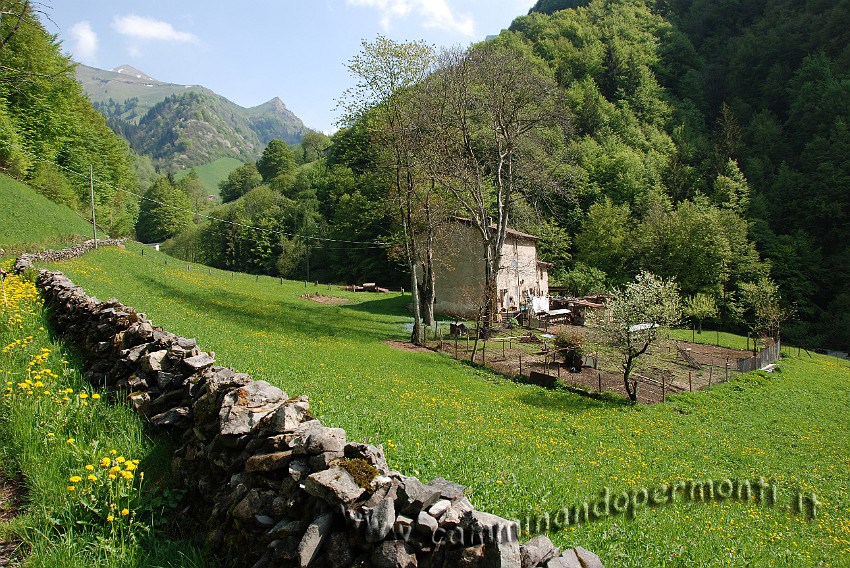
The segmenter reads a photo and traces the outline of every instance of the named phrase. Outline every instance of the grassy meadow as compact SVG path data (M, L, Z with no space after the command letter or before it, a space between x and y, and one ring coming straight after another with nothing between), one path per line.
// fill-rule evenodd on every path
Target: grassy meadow
M607 566L850 566L850 371L846 363L828 357L786 357L777 373L748 375L695 394L684 393L661 405L630 406L517 383L439 354L401 351L385 344L386 339L404 339L409 297L348 293L271 278L212 271L146 250L131 245L126 251L111 247L56 266L92 294L104 299L114 297L147 313L154 322L174 332L198 339L204 349L215 351L219 362L279 385L291 395L309 394L314 410L325 423L347 429L350 439L384 444L391 467L426 480L441 475L467 485L475 507L509 517L538 515L594 498L607 486L613 493L688 480L773 478L779 489L777 506L751 501L680 502L639 511L633 519L619 515L549 533L558 546L581 545L599 554ZM794 489L815 492L821 505L815 520L788 509ZM298 297L307 291L348 298L348 304L322 305Z
M92 237L92 226L70 208L54 203L31 188L11 178L4 174L0 174L0 222L0 247L7 254L24 250L40 250L44 248L62 248L70 243L78 242Z
M225 180L232 171L242 165L241 161L237 159L229 157L223 157L199 166L195 166L194 168L198 175L199 180L205 190L211 195L219 196L219 182ZM191 168L178 171L175 175L175 179L179 180L190 172Z
M5 280L6 303L0 303L0 468L9 479L22 475L26 488L23 513L7 523L0 522L0 542L18 543L26 566L41 567L98 566L106 567L155 566L166 567L203 566L201 548L171 533L168 515L178 503L177 495L168 492L171 447L167 442L152 439L143 423L127 404L106 402L106 395L87 385L72 354L50 335L40 296L31 280L13 275ZM1 262L5 270L11 271L11 260Z

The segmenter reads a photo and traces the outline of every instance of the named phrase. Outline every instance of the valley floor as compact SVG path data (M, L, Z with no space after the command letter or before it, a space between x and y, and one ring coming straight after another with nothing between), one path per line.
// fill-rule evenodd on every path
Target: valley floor
M683 501L578 525L549 531L557 546L581 545L599 554L607 566L850 566L850 369L846 363L827 357L784 358L777 373L751 375L649 407L617 404L519 384L440 354L396 350L385 341L405 339L406 299L398 294L364 295L308 286L307 292L321 291L352 300L348 304L324 305L303 299L305 284L192 267L163 255L131 245L127 250L105 249L55 266L100 299L114 297L147 313L154 323L187 337L196 337L201 348L215 352L218 362L280 386L291 396L306 394L324 424L346 428L350 438L383 444L392 467L427 480L440 475L468 486L475 507L510 518L537 517L598 496L607 486L613 494L692 480L774 479L778 492L778 503L716 499L705 502ZM796 489L815 493L821 505L814 520L789 508Z

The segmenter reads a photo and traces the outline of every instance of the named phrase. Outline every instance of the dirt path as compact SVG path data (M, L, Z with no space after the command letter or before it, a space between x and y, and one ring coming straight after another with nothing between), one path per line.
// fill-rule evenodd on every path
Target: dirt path
M17 515L24 502L24 488L20 480L14 480L5 476L2 470L0 470L0 525L9 522ZM6 540L0 533L0 567L9 567L19 565L21 559L20 554L20 541L14 540Z
M299 296L303 299L306 299L319 304L335 304L348 303L349 300L342 298L314 293L316 294L306 294Z
M414 352L433 352L434 350L426 347L414 345L413 343L396 340L386 340L385 344L393 348L405 351Z

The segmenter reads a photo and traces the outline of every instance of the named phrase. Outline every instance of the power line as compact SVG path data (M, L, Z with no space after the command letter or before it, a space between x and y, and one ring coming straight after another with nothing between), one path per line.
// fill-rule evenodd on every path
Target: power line
M159 205L201 217L235 226L276 234L308 240L363 245L363 248L383 249L391 243L376 241L361 241L330 238L304 235L250 225L243 223L228 220L172 205L123 188L118 187L89 175L81 173L31 152L18 145L18 149L36 159L53 165L70 173L87 179L91 178L95 182L113 189Z

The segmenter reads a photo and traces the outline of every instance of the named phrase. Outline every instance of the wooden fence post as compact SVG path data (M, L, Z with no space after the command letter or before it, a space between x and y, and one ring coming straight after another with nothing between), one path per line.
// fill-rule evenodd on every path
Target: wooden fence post
M598 388L597 392L600 393L601 393L601 372L598 372Z
M664 402L666 401L665 382L663 374L661 377L662 389L662 402Z
M519 375L522 376L522 352L520 352L519 355Z
M728 381L729 362L728 357L726 360L725 376L725 380Z
M688 373L689 375L689 388L690 392L693 392L692 383L692 373L689 369Z

